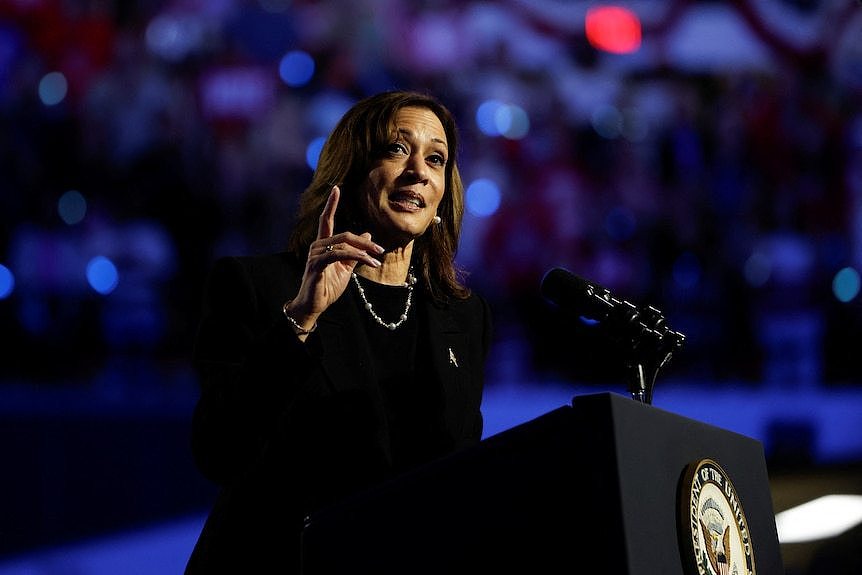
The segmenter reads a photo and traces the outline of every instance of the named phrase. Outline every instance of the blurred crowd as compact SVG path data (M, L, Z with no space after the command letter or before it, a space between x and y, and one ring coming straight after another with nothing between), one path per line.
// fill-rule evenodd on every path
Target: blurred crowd
M551 0L492 2L366 0L349 2L300 0L132 1L3 0L0 7L0 261L14 277L14 288L0 303L0 317L6 336L0 378L46 381L87 377L114 365L124 378L149 377L147 369L182 368L188 360L205 272L217 255L278 250L286 239L298 196L311 177L314 147L351 103L364 95L391 88L427 89L445 102L460 120L463 137L460 159L465 183L490 180L499 196L497 209L467 211L459 261L469 272L468 283L492 299L504 364L495 377L541 380L545 374L587 381L621 377L612 351L594 337L589 325L548 305L538 293L544 272L560 266L609 288L615 295L661 309L672 327L688 337L673 365L677 377L796 387L860 382L853 341L860 327L858 271L862 269L862 12L855 2L772 2L795 28L762 19L746 2L720 4L744 22L769 59L682 66L670 56L665 39L704 3L670 2L643 21L643 44L635 54L607 54L590 45L583 32L584 4ZM512 105L525 112L529 128L516 135L486 133L476 122L478 108L489 100ZM117 269L116 287L106 294L93 289L84 271L95 256L108 257ZM310 56L314 68L306 80L296 80L286 68L286 54ZM71 190L84 200L87 214L71 222L58 207ZM809 35L795 42L786 38L787 28Z

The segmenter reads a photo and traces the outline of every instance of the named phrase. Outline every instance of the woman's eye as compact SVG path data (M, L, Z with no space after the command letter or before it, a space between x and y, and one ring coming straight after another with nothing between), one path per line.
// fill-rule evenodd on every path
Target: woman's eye
M409 153L405 145L397 142L396 142L389 145L389 151L394 154L404 154Z
M428 159L434 164L440 166L444 166L446 162L445 158L443 156L434 154Z

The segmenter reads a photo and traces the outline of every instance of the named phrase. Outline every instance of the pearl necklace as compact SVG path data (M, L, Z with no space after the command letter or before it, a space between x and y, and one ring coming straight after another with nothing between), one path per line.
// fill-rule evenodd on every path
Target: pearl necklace
M352 277L355 283L365 308L379 325L390 330L394 330L401 326L406 321L412 302L412 294L416 280L411 269L408 273L407 281L404 285L407 289L407 297L405 309L397 322L385 322L374 310L372 305L368 300L366 296L365 291L359 281L356 272L352 273Z

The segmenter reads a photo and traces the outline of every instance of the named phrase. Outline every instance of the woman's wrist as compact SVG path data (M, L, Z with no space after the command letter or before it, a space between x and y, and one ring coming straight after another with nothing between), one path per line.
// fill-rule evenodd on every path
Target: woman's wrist
M282 310L285 317L290 324L297 336L306 336L316 330L317 326L316 317L304 315L297 310L290 306L294 300L287 300L283 305Z

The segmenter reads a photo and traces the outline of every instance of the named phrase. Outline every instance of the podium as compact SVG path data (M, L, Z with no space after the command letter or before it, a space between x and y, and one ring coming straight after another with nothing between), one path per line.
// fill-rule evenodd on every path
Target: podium
M697 573L686 532L685 474L692 463L704 459L717 462L732 480L735 501L742 504L757 575L783 574L764 453L760 441L647 405L613 392L575 396L573 401L532 420L483 440L480 444L431 463L310 516L303 534L303 575L350 573L398 574L479 572L572 573L589 572L668 575Z

